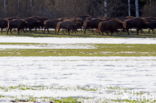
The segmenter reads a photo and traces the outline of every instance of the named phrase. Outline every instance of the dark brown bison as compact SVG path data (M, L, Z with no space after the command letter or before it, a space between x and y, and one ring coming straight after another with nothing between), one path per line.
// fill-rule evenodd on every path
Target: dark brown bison
M56 29L57 23L61 21L61 19L51 19L53 20L48 20L44 21L44 31L45 33L47 29L48 33L49 33L49 28L55 29L55 33L56 33Z
M97 29L100 22L105 20L97 18L92 18L91 20L89 19L85 21L84 21L83 25L84 33L86 33L86 30L89 29Z
M147 21L145 19L141 18L133 18L125 20L126 28L127 33L128 31L128 36L130 34L129 29L136 29L137 33L138 36L139 34L139 32L146 28L147 28Z
M75 31L76 27L76 23L72 21L61 21L63 22L59 22L57 25L57 31L59 34L60 30L60 29L64 29L67 30L67 31L69 35L71 31Z
M25 20L27 23L27 29L28 27L29 31L32 31L32 29L38 30L36 29L41 27L41 25L40 21L34 18L30 17L28 18L25 19Z
M111 19L113 20L108 20L100 22L98 26L98 28L99 32L103 34L104 33L110 34L109 33L112 35L114 32L118 32L118 29L124 29L125 27L124 22L121 21L117 19Z
M40 28L43 28L44 26L44 22L49 19L45 17L35 16L31 16L33 17L29 17L37 20L38 20Z
M57 29L59 33L60 29L64 29L68 31L68 33L69 35L71 31L76 32L77 32L77 30L82 28L83 22L84 21L80 18L78 17L75 17L71 18L67 18L63 19L63 21L58 23L57 25Z
M33 17L29 17L25 19L28 23L27 24L27 29L28 27L29 31L33 31L31 30L34 29L37 31L37 29L44 28L44 21L48 19L47 18L36 16L31 16Z
M154 34L154 29L156 29L156 20L152 20L154 21L149 21L147 24L147 25L148 28L150 33L151 29Z
M0 19L0 23L1 33L2 33L4 28L7 28L8 22L8 20L2 19Z
M8 34L10 30L10 33L12 33L12 29L17 29L17 33L19 34L22 29L24 32L24 28L26 28L27 24L27 22L23 19L12 19L14 20L10 20L8 23L7 34Z
M76 17L72 20L70 21L72 21L76 24L75 27L75 31L77 31L77 29L82 29L83 23L84 22L82 18L78 17Z
M154 17L144 17L144 19L145 19L147 23L147 27L149 30L150 33L151 29L154 34L154 29L156 29L156 18Z

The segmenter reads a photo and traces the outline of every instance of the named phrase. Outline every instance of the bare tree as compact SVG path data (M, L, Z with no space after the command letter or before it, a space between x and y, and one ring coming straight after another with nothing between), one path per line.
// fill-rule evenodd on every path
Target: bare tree
M6 9L6 0L3 0L3 8Z
M139 0L135 0L135 9L136 17L139 17Z
M108 15L107 11L108 7L107 9L108 4L108 1L106 0L104 0L104 16L107 17Z
M7 0L3 0L3 3L4 15L8 14L7 13Z
M30 6L32 9L33 5L33 0L30 0Z
M128 0L128 16L131 16L131 0Z
M17 0L17 7L19 11L20 8L20 0Z

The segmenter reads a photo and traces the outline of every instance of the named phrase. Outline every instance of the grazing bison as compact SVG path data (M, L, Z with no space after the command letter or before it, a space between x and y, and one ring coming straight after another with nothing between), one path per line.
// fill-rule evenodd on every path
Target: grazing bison
M75 31L76 27L76 23L72 21L61 21L63 22L59 22L57 25L57 31L59 34L60 30L60 29L64 29L68 31L68 33L69 35L71 31Z
M131 18L133 19L129 19L125 20L126 28L126 30L129 36L130 32L129 34L129 29L136 29L137 33L137 35L139 35L139 31L144 30L142 29L147 28L147 23L145 19L141 18Z
M44 22L49 19L45 17L36 16L32 16L34 17L29 17L37 20L38 20L39 28L44 28Z
M156 20L152 20L154 21L149 21L147 24L147 28L149 29L149 33L151 29L154 34L154 29L156 29Z
M8 22L8 20L2 19L0 19L0 23L1 33L2 33L4 28L7 28Z
M20 31L23 30L23 32L25 27L26 29L27 23L24 19L12 19L14 20L10 20L8 23L8 25L7 34L8 34L10 30L10 33L12 33L12 29L17 29L17 31L18 35Z
M81 29L83 24L83 19L82 19L78 17L73 17L75 18L67 18L63 19L63 21L58 23L57 25L57 29L59 33L60 29L64 29L68 31L68 33L69 35L71 30L72 31L76 32L78 30L76 29Z
M40 28L41 24L39 20L35 19L36 18L28 17L30 18L26 18L25 20L27 23L27 29L28 27L29 31L33 31L31 30L33 29L37 30L37 28Z
M97 29L98 28L98 24L102 21L104 21L104 19L94 18L90 19L92 20L87 19L89 20L84 21L83 25L84 33L86 33L86 30L89 29Z
M49 28L55 29L55 33L56 33L56 29L57 23L61 21L60 19L51 19L53 20L48 20L44 21L44 32L47 30L49 34Z
M111 36L114 32L118 32L118 29L124 29L125 27L123 22L119 20L115 19L111 19L113 20L108 20L100 22L98 26L98 30L101 31L99 32L103 34L104 32L108 34L111 33Z
M75 31L77 31L77 29L82 29L83 23L83 19L79 17L75 17L77 18L72 18L74 19L69 21L73 21L75 24Z
M34 17L29 17L25 19L28 23L27 24L27 29L28 27L29 31L33 31L31 30L34 29L37 31L37 29L44 28L44 21L48 19L47 18L36 16L32 16Z
M156 29L156 18L154 17L144 17L144 19L145 19L147 23L147 27L149 30L150 33L151 29L154 34L154 29Z

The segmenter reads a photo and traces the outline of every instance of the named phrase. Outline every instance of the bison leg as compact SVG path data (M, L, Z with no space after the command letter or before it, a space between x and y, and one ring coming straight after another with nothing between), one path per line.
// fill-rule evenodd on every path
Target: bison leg
M99 31L99 35L103 35L103 32Z
M148 29L148 33L151 33L151 29Z
M46 26L43 31L43 33L46 33Z
M102 32L101 31L102 35L106 35L104 34L106 33Z
M139 35L139 33L140 29L137 29L137 35Z
M130 34L130 32L128 28L127 27L126 31L129 36Z
M84 29L84 34L86 34L86 29Z
M12 32L11 33L12 29L13 28L8 28L7 30L7 34L9 34L9 30L11 34Z
M58 33L59 35L60 29L61 28L57 28L57 30L56 30Z
M152 30L152 34L156 33L155 32L154 29L150 29Z
M49 28L47 28L47 32L50 33Z
M18 35L20 33L20 29L18 27L17 32Z
M7 29L7 35L9 33L9 29Z
M70 29L66 30L68 31L68 35L70 35Z
M55 35L57 33L57 29L55 27Z
M3 33L3 28L1 28L1 33Z

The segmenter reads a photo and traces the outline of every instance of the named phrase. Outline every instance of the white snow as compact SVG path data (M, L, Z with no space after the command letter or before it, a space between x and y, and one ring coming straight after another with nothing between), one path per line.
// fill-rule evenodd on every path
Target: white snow
M2 43L6 42L25 43L47 43L62 44L74 44L81 43L96 44L156 44L156 38L65 38L49 37L23 37L7 36L0 36L0 42Z
M44 45L40 44L36 45L26 45L22 44L24 45L19 44L21 45L15 44L17 45L0 45L0 49L93 49L97 48L93 46L88 44L89 45L75 44L65 44L67 45L63 44L50 44Z
M129 88L136 92L144 91L145 92L149 92L151 95L156 96L156 57L0 57L0 86L3 87L23 85L30 86L41 86L52 87L51 89L35 90L22 90L18 89L6 91L0 89L0 94L8 96L15 96L19 97L25 95L29 95L39 97L71 97L69 96L78 97L83 97L104 98L109 98L114 99L119 97L119 95L115 95L116 90L109 91L108 87L114 87ZM130 93L126 93L126 95L121 95L121 98L131 98L134 96ZM97 91L91 91L88 89L94 89Z

